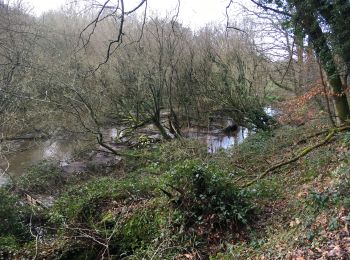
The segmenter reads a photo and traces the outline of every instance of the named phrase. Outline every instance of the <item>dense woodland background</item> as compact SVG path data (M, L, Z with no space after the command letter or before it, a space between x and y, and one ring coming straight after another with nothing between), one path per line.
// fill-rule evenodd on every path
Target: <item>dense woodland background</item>
M0 139L1 176L10 180L0 188L0 258L75 259L348 259L350 252L348 224L349 192L349 126L350 112L347 95L350 66L350 2L346 0L249 0L249 6L228 0L226 24L210 24L194 30L181 24L178 8L165 17L147 12L147 0L135 4L134 9L125 10L123 0L102 2L80 1L35 17L20 0L0 4ZM91 154L96 150L118 156L118 162L108 172L90 162L88 170L67 174L56 160L45 160L31 166L20 176L11 176L11 156L21 153L24 143L59 138L83 142L71 160L93 162ZM220 126L224 134L232 135L238 127L247 128L250 134L243 144L228 150L210 154L204 143L189 138L190 130L210 130L220 119L230 119L230 126ZM139 132L146 127L159 135L156 140ZM114 126L119 133L111 139L104 131ZM239 17L234 18L230 8L238 9ZM42 202L49 197L53 201L49 206Z

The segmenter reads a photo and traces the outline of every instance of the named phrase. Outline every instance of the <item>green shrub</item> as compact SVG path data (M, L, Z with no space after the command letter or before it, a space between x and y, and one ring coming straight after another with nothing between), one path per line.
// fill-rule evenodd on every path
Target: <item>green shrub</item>
M9 192L2 188L0 188L0 244L0 250L3 250L16 247L18 242L20 243L28 240L29 236L29 230L25 223L28 217L29 210L25 206L21 204L17 197L13 195Z
M349 132L345 132L342 139L342 144L345 145L349 145L350 141L350 133Z
M103 243L108 246L108 253L111 259L119 259L128 256L134 255L136 252L141 255L147 252L154 250L153 246L162 241L158 240L162 235L164 228L167 224L169 217L169 212L166 212L164 207L159 207L158 201L149 200L144 203L135 203L123 206L123 211L111 213L112 205L110 205L109 210L101 214L102 220L91 223L76 223L68 227L64 232L64 236L69 243L64 245L60 251L62 251L60 259L87 259L83 257L89 255L89 259L95 259L100 258L102 254L107 252L105 247L100 245ZM84 236L88 233L88 237Z
M262 131L251 135L241 144L237 147L235 148L233 152L236 160L242 160L246 163L256 164L257 158L261 157L268 156L272 152L271 148L272 144L272 140L273 140L271 132L266 131L262 132Z
M119 253L125 254L129 254L136 251L136 250L145 249L151 245L155 239L159 237L163 228L167 223L167 213L165 213L164 208L158 207L158 205L154 205L153 203L149 203L146 208L136 211L120 228L116 240L119 245Z
M249 190L249 194L256 199L269 199L267 200L276 199L280 197L281 197L285 188L283 184L279 183L279 178L274 176L261 180L257 182L248 189Z
M306 200L307 205L311 206L314 210L315 211L317 212L322 210L325 209L330 201L330 195L328 191L324 191L326 192L310 192L307 197Z
M84 254L83 246L86 242L86 250L90 252L95 252L99 254L105 250L98 241L108 244L108 250L110 254L119 257L122 255L130 255L135 251L148 246L159 234L162 226L166 221L166 214L158 199L155 203L154 198L157 194L156 189L158 185L157 181L153 178L147 178L116 180L108 177L92 180L83 185L73 187L59 198L51 210L50 215L51 221L59 226L62 234L66 237L71 237L75 242L79 242L79 254ZM68 255L75 254L73 246L64 254ZM88 233L90 237L97 239L95 240L84 239L84 232Z
M177 165L170 171L166 173L163 192L172 200L174 206L181 211L184 217L185 225L188 226L195 224L205 225L214 229L231 225L236 226L243 224L247 224L253 212L253 207L248 201L245 191L241 190L233 184L231 179L225 174L214 167L209 167L198 162L187 160L182 163Z
M144 147L140 149L128 150L125 151L125 154L127 154L127 160L125 160L125 170L129 172L140 173L144 173L146 168L151 164L153 164L158 161L160 156L160 152L158 147Z
M29 168L26 173L19 177L16 183L19 188L28 192L32 192L38 194L53 194L57 193L60 188L64 185L64 181L63 177L62 172L57 163L50 161L44 160Z
M127 204L130 201L136 200L140 198L150 198L152 197L157 186L157 182L154 178L134 179L117 180L112 178L104 177L105 178L94 179L84 184L70 187L68 191L63 194L59 197L50 213L52 221L56 223L71 223L83 221L99 221L101 210L109 204L115 201L122 201Z
M16 250L19 246L18 242L16 237L12 235L8 235L10 236L0 236L0 251L5 250L3 251L7 251Z
M184 139L186 140L178 139L165 143L160 146L160 154L159 158L160 162L168 166L168 169L172 167L175 163L180 163L189 158L194 158L203 159L208 156L208 149L206 145L197 140Z

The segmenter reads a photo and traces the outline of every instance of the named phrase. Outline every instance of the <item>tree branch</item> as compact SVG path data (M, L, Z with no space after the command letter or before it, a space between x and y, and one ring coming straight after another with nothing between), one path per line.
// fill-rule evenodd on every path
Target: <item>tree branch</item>
M293 16L290 13L276 9L268 6L264 5L261 3L255 0L249 0L259 7L265 9L263 10L268 10L278 14L284 15L289 17Z
M343 126L343 127L331 129L328 134L324 140L312 146L308 147L305 148L301 153L294 157L288 160L274 165L266 170L260 175L256 178L249 182L242 186L245 188L250 186L259 180L265 177L269 173L281 167L292 163L295 162L317 148L322 146L332 141L332 140L336 133L350 130L350 126Z

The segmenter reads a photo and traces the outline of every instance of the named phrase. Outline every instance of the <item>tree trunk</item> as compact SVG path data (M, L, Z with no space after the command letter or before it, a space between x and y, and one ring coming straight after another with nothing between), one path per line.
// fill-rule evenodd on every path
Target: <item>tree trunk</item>
M166 131L166 130L161 123L157 120L156 120L153 122L154 124L157 128L162 136L165 140L170 140L171 138Z
M332 31L332 40L335 41L337 52L341 57L345 63L347 68L345 73L348 74L350 70L350 37L349 33L350 25L350 2L347 0L326 1L314 0L310 1L316 9L320 11L320 13L330 26Z
M313 10L307 7L298 1L294 1L295 6L297 11L297 17L305 31L308 34L313 45L316 53L319 58L322 65L326 73L331 87L333 91L335 105L340 122L343 123L350 118L350 113L349 106L345 92L343 91L341 78L335 63L333 55L329 46L328 45L327 40L318 22L317 17Z

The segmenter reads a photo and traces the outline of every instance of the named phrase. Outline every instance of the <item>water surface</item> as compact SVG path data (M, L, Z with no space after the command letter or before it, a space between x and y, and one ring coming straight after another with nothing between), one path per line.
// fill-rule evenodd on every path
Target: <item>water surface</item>
M71 162L74 152L78 149L80 144L78 141L70 139L61 139L59 140L51 139L44 141L21 141L18 151L17 151L7 156L10 166L7 172L12 176L20 176L31 166L45 159L51 159L60 162L60 165L64 167L69 166L74 166L74 163L80 163L79 167L82 162ZM214 153L221 149L227 149L235 146L243 142L243 141L249 134L248 129L239 126L238 130L228 135L223 134L221 130L215 129L217 130L206 131L202 129L189 129L185 135L189 138L197 139L204 143L206 143L208 148L208 152ZM119 130L115 128L110 128L105 130L104 129L105 141L110 142L118 136ZM8 181L8 177L3 174L0 178L0 186ZM0 162L0 166L5 166L7 162ZM100 158L99 161L106 159L107 158Z
M191 139L196 139L206 144L209 153L214 153L220 150L225 150L236 146L240 144L247 138L249 134L249 129L242 127L238 127L237 131L235 131L229 134L224 134L222 130L218 129L210 131L208 131L201 129L189 129L185 132L185 136Z

